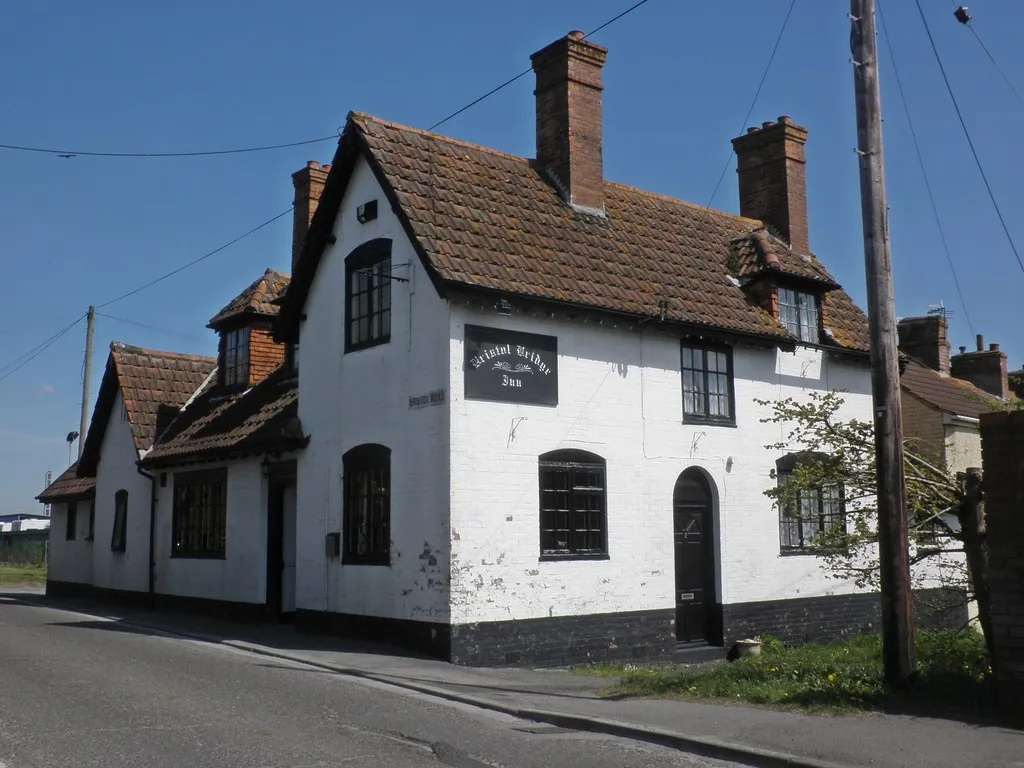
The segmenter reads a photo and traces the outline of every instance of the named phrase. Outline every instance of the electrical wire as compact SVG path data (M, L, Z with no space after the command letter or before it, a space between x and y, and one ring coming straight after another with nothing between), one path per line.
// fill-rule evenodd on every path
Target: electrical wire
M147 324L142 322L110 315L96 311L96 316L101 317L118 322L173 336L191 340L199 338L194 334L188 334Z
M85 312L74 321L50 337L2 368L0 368L0 371L8 371L0 377L0 382L4 381L37 357L66 334L86 317Z
M1020 268L1024 273L1024 263L1014 242L983 167L953 91L922 7L919 0L914 0L943 79L978 169L1007 240Z
M8 144L0 144L0 149L57 155L66 158L81 156L111 158L171 158L228 155L266 151L312 144L338 138L338 133L330 136L280 144L244 148L182 152L104 152L46 148Z
M780 29L749 108L740 127L740 135L745 129L758 100L769 72L774 60L796 4L796 0L791 0L790 4L782 25ZM731 166L735 152L733 149L727 159L704 212L704 216L708 213Z
M474 100L448 115L428 128L427 130L432 132L442 125L471 108L532 72L532 66L522 71ZM640 0L631 6L584 35L585 39L604 29L646 4L649 0Z
M975 333L944 231L931 185L929 181L923 157L896 62L894 51L885 21L881 0L877 0L877 6L882 29L891 62L899 96L906 116L919 165L927 192L940 238L951 272L956 291L972 336Z
M96 305L97 309L103 308L134 295L167 279L201 262L226 249L283 217L292 211L292 206L284 211L213 250L163 275L117 297L103 303Z
M1024 107L1024 99L997 61L972 24L969 22L962 25L967 27L975 38L988 58L1020 104Z

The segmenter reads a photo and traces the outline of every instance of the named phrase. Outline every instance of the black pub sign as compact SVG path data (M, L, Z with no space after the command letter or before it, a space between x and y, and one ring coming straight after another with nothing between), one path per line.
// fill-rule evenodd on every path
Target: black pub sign
M465 325L465 349L464 380L465 398L548 405L558 405L557 350L557 337L510 331L489 327Z

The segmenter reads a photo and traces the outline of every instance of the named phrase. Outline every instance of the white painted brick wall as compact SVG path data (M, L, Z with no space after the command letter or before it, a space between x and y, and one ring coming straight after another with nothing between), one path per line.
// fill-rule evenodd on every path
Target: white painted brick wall
M267 483L259 463L262 457L223 463L183 467L180 472L227 467L226 553L224 559L182 558L171 557L173 537L173 499L175 470L168 470L166 487L158 487L155 552L156 571L155 590L160 594L259 604L266 603L267 503Z
M92 582L92 560L93 542L86 540L88 533L88 523L89 501L78 503L76 518L76 539L70 541L66 539L67 512L68 503L52 503L51 508L47 579L54 581L71 582L88 584Z
M334 228L337 242L326 249L304 311L307 317L300 332L301 351L299 412L303 427L312 440L298 458L298 537L297 602L298 608L445 622L448 616L448 416L446 406L409 409L409 397L447 386L448 306L438 296L369 167L358 161ZM325 556L325 535L341 531L342 497L342 455L362 443L380 443L392 450L391 499L392 558L390 566L346 565ZM391 282L392 317L390 343L344 355L345 257L362 242L381 237L392 239L393 275L411 282ZM355 207L375 198L378 202L379 218L363 225L356 220Z
M737 428L683 425L679 341L669 336L537 318L507 318L456 307L451 319L451 428L452 622L516 619L673 607L672 491L678 475L689 467L700 467L712 482L717 499L718 590L723 603L814 596L855 590L853 585L826 579L814 556L780 556L777 513L763 491L773 483L769 475L778 456L763 447L782 438L783 428L759 422L770 410L752 402L835 388L849 389L844 415L871 419L870 383L866 366L827 359L819 349L801 348L794 353L736 347L734 357ZM538 455L558 448L580 448L603 456L607 463L609 560L539 562ZM463 397L463 343L465 323L558 336L559 356L559 405L555 408L468 400ZM510 430L516 418L524 418L510 441Z
M111 412L101 449L97 473L95 504L95 537L92 554L93 584L99 588L148 592L149 568L149 521L151 505L151 483L137 472L138 453L132 438L130 424L122 419L123 401L119 391ZM116 492L122 489L128 491L126 548L124 552L111 551Z

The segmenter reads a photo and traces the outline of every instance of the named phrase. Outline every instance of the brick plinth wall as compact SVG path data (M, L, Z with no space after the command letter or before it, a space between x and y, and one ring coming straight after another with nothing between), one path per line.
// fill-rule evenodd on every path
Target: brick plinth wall
M261 327L255 326L250 329L249 350L250 385L254 385L260 382L271 372L284 362L286 349L284 344L276 342L273 338L270 327Z
M1005 706L1024 710L1024 412L985 414L981 416L981 429L987 538L989 554L989 585L991 592L994 650L993 667L1000 699Z

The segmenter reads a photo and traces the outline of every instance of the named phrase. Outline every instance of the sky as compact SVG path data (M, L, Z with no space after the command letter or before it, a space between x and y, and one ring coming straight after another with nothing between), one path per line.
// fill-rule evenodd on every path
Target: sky
M591 30L632 5L631 0L520 0L510 4L469 0L281 3L262 0L163 3L6 0L0 39L0 143L97 152L184 152L259 146L336 135L351 109L425 129L529 66L529 54L574 29ZM65 435L79 426L85 328L82 322L14 373L11 364L86 312L224 244L291 206L291 174L308 160L331 161L336 139L267 152L190 158L72 158L0 149L0 252L8 282L0 308L0 497L0 512L36 512L46 472L61 473L69 462ZM736 175L729 141L747 127L786 114L808 128L807 181L811 248L862 307L865 284L847 3L798 0L749 121L743 123L791 0L650 1L591 38L610 50L604 73L604 165L606 178L706 205L729 162L713 206L738 213ZM1015 322L1024 276L997 218L932 54L914 0L884 0L882 10L966 308L961 304L931 208L883 36L880 40L886 171L897 314L917 316L942 301L950 311L950 341L974 349L974 332L1002 345L1012 371L1024 364L1024 345ZM290 271L291 215L147 290L101 308L95 327L90 410L96 396L111 341L199 354L215 354L216 337L205 323L268 267ZM946 0L920 0L968 128L1015 244L1024 252L1020 138L1024 107ZM443 125L440 132L521 156L535 155L532 73ZM1024 13L1020 0L974 0L972 26L1019 93L1024 91L1024 64L1015 53Z

